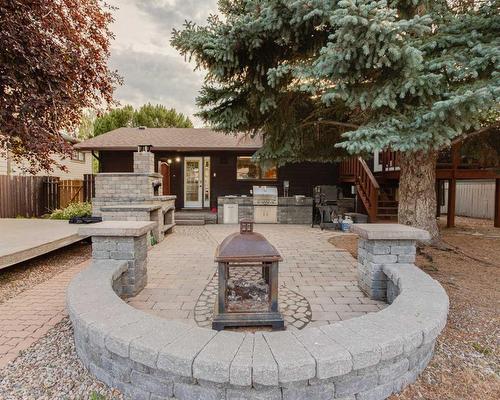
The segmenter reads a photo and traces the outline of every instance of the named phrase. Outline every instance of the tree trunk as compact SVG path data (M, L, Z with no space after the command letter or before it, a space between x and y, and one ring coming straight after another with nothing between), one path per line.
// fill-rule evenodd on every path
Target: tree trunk
M437 205L435 185L436 175L436 166L438 153L435 151L424 152L420 151L411 153L401 153L400 160L399 209L399 223L409 225L429 231L433 242L439 240L439 232L436 217L436 209Z

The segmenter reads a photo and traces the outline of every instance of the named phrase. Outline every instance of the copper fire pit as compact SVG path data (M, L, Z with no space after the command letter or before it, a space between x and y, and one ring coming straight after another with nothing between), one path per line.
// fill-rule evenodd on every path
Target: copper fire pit
M216 330L222 330L226 327L259 326L271 326L273 330L284 330L284 320L278 308L278 267L282 258L274 246L269 243L261 234L253 232L253 220L240 220L240 233L235 233L227 237L216 249L215 260L218 264L218 281L219 285L218 292L217 312L212 323L212 328ZM263 277L254 283L246 282L238 278L239 274L236 268L256 268L257 266L260 270Z

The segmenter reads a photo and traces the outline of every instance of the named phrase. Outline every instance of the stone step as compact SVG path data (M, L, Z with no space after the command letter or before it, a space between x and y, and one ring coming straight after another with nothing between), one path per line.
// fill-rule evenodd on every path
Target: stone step
M205 225L205 220L203 219L177 219L176 217L176 222L175 220L177 226L198 226Z

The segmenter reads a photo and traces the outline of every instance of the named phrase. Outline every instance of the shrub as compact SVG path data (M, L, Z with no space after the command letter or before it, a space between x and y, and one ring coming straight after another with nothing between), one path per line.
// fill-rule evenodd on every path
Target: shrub
M70 203L66 208L62 209L58 209L53 211L50 216L50 219L64 220L68 220L74 217L87 217L92 215L92 207L91 203Z

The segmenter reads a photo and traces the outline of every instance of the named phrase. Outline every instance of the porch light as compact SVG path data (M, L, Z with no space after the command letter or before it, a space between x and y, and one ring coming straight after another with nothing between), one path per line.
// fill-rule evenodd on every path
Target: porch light
M172 164L172 159L168 159L167 162L168 164Z
M182 160L181 159L180 157L176 157L175 161L178 163Z

